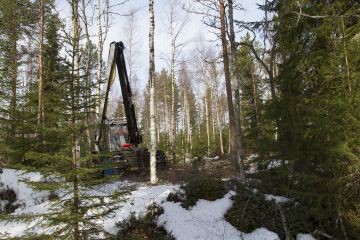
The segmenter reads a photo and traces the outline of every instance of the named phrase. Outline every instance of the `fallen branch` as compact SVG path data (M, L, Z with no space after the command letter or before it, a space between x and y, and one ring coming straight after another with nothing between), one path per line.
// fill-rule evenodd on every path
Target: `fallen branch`
M324 237L328 239L334 239L332 236L319 230L315 230L313 233L313 235L316 235Z
M281 216L281 220L282 222L283 228L285 235L285 239L288 240L293 240L293 239L290 232L289 227L288 229L286 218L283 210L280 204L277 204L277 207L279 211Z

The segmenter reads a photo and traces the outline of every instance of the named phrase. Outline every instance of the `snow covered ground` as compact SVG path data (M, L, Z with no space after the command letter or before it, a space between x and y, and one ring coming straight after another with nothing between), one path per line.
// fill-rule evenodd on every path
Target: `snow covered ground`
M178 240L190 240L194 239L203 240L233 239L252 240L278 240L279 238L277 234L261 227L250 233L243 233L234 227L225 220L224 215L232 206L233 202L230 197L236 193L232 192L227 193L223 198L213 201L199 200L195 206L188 210L181 207L180 203L168 202L166 200L168 194L179 189L178 185L168 185L148 186L142 183L130 183L126 181L118 181L111 183L98 186L88 191L90 194L99 195L119 190L130 185L136 186L136 189L130 193L127 203L118 203L123 206L110 217L97 222L108 232L114 234L119 230L115 223L128 219L132 213L139 217L145 214L147 206L156 203L164 209L164 213L160 215L157 221L157 225L161 226ZM3 188L7 186L15 191L17 195L17 199L15 203L21 206L12 214L33 213L44 213L49 211L49 202L48 198L49 192L45 191L34 191L21 180L27 179L33 181L40 181L42 176L38 173L26 173L22 171L10 169L4 169L4 173L1 176L0 181L4 184ZM36 224L35 222L29 223L8 223L4 221L0 221L0 237L6 233L12 237L24 235L28 229ZM297 234L297 240L313 240L312 235L301 234ZM49 231L36 226L32 231L38 233ZM6 203L0 200L0 207Z

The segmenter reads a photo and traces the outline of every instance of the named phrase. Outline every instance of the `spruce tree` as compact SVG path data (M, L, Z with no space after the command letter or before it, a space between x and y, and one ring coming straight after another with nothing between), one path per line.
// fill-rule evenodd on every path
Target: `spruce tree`
M273 187L279 192L291 195L309 207L315 220L314 225L321 230L341 239L354 239L359 236L360 226L357 220L359 216L358 207L359 202L355 197L358 186L354 183L359 180L359 175L354 173L359 171L359 107L359 86L355 80L359 70L358 65L359 57L358 52L359 41L357 37L359 33L359 19L353 14L359 6L355 1L331 1L326 4L314 1L304 1L300 4L296 1L280 1L277 7L277 20L280 26L278 51L281 58L278 80L279 99L273 106L276 113L275 119L279 120L279 140L275 145L275 150L281 159L287 160L287 164L282 169L280 176Z

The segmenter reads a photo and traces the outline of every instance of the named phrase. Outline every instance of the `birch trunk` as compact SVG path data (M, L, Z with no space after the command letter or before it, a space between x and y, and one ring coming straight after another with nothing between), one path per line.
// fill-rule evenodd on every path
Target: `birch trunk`
M149 0L149 12L150 20L149 43L149 76L150 98L150 180L151 184L156 184L158 181L156 173L156 138L155 105L155 65L154 42L154 31L155 27L154 12L154 0Z
M99 113L100 108L101 90L102 70L103 66L102 67L103 61L102 62L103 45L103 35L102 24L100 8L100 0L97 0L96 5L97 24L98 26L98 40L97 59L98 63L97 64L97 86L96 91L97 101L95 111L97 116Z

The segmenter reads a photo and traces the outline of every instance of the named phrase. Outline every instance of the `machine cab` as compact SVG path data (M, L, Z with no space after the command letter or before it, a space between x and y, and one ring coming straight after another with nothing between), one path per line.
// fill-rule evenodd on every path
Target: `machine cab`
M107 136L108 140L109 152L114 152L122 150L122 148L131 146L130 145L128 141L129 137L129 136L126 119L110 119L112 120L108 120L104 123L107 125L108 132Z

